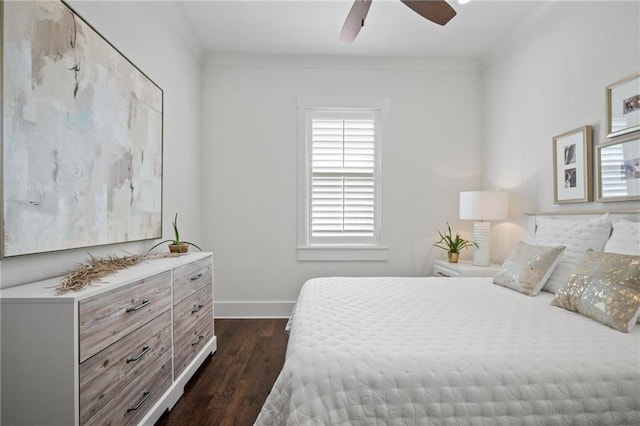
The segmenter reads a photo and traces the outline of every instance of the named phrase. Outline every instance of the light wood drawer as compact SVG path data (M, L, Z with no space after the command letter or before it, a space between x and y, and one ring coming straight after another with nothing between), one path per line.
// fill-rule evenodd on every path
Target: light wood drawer
M169 352L156 362L127 384L126 388L105 404L96 414L89 418L87 422L81 425L109 425L116 426L137 424L153 405L160 399L171 384L172 379L171 370L171 358Z
M176 268L173 273L174 285L174 303L175 305L191 295L196 291L206 285L211 286L212 282L212 261L210 255L205 258Z
M171 311L167 311L142 327L110 346L80 364L80 423L84 424L110 401L123 391L133 380L170 362L171 356Z
M197 292L174 307L174 373L176 377L183 371L203 345L211 339L213 335L213 317L212 288L210 285Z
M84 361L170 308L171 304L171 273L167 271L144 279L130 285L119 288L79 302L79 330L80 362Z

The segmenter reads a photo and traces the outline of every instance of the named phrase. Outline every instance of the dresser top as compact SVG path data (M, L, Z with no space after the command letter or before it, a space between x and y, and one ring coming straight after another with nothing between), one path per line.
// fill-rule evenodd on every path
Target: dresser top
M8 288L0 290L0 303L33 303L35 298L42 302L74 303L80 300L106 292L144 278L211 256L213 254L206 252L194 252L177 256L147 259L136 265L116 272L88 286L80 291L70 291L62 295L56 295L56 288L61 284L63 276Z

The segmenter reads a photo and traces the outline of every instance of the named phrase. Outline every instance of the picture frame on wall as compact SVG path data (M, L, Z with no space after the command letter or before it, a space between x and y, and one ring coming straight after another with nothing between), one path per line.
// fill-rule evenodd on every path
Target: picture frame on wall
M163 90L67 4L58 1L0 2L1 46L1 100L2 196L0 254L2 258L127 242L155 239L162 237L163 105Z
M639 71L616 82L606 87L607 111L607 138L611 138L617 136L640 130L640 71Z
M596 150L597 181L598 185L597 196L597 202L627 201L640 200L640 133L634 133L597 145Z
M593 201L592 180L592 158L593 153L592 142L592 127L588 125L564 133L553 138L553 144L554 204L585 202Z

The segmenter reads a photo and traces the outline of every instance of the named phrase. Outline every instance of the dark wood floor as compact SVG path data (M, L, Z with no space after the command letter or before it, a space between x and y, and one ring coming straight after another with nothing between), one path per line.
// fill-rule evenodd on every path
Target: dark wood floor
M272 320L215 320L215 331L218 348L216 354L205 362L185 388L185 393L170 412L164 414L155 425L227 425L240 426L253 424L283 365L288 335L284 329L287 319L274 319Z

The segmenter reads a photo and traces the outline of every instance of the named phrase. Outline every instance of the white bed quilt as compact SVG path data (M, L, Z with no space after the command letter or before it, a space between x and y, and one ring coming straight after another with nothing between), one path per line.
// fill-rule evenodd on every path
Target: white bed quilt
M309 280L302 288L293 318L285 365L256 422L260 425L634 425L640 425L640 328L636 327L630 334L621 333L580 315L549 305L553 295L545 292L533 298L493 284L490 278L325 278Z

